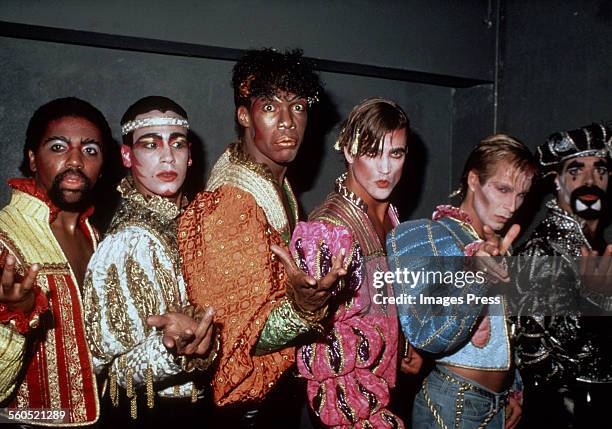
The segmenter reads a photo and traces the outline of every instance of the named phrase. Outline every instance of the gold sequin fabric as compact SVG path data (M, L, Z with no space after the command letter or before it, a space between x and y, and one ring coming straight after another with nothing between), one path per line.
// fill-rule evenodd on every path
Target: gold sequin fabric
M255 357L252 353L271 311L285 295L286 282L284 268L270 250L272 243L288 249L278 230L270 223L266 212L254 195L230 184L218 186L214 192L204 192L198 195L186 210L180 221L179 230L179 247L190 301L201 306L212 306L215 310L215 321L220 324L221 340L221 351L218 366L212 382L215 402L220 405L260 400L269 392L281 375L294 362L294 348Z
M288 241L290 234L291 226L296 224L298 219L297 203L291 187L287 179L284 180L282 185L275 180L267 167L250 159L241 148L241 143L232 143L214 166L206 186L206 191L214 191L221 186L233 186L249 194L256 200L257 204L264 212L266 216L266 221ZM282 201L285 196L293 209L293 213L287 214Z
M273 243L287 249L292 226L297 222L297 203L288 181L279 184L265 165L255 162L242 149L241 143L232 143L214 165L204 193L199 194L181 217L178 238L182 264L190 301L195 304L215 307L215 321L221 325L221 350L218 367L212 381L214 398L218 406L261 399L270 391L281 375L294 362L294 348L289 348L260 356L252 355L269 315L285 295L286 281L284 268L269 249ZM284 200L288 203L291 213L286 212Z

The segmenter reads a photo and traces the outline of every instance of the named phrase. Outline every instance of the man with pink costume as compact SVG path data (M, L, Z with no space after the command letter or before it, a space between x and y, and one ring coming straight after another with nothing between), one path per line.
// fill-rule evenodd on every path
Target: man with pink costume
M345 255L344 265L348 274L332 293L334 297L332 325L326 336L298 350L297 362L300 373L308 380L307 390L310 407L325 426L333 427L380 428L403 428L403 422L387 408L390 400L390 391L395 385L397 367L398 329L397 315L394 305L381 304L383 297L393 295L389 285L375 282L376 272L387 271L385 235L399 223L396 210L389 202L389 198L401 175L406 153L406 141L409 125L407 116L396 103L380 98L369 98L354 108L343 125L334 149L344 153L348 170L336 180L336 188L309 217L310 222L299 224L293 236L291 248L300 268L317 278L327 273L332 265L332 255L340 253Z

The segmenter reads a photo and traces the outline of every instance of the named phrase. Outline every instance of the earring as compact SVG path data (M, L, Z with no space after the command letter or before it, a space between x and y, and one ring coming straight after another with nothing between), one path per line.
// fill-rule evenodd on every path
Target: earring
M190 159L189 159L187 165L189 168L192 164L192 160Z

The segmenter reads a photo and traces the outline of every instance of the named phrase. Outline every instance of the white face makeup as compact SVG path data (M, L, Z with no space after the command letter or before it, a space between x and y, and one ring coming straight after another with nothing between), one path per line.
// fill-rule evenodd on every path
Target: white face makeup
M603 158L590 156L573 158L564 162L560 175L555 178L558 191L558 199L560 207L567 211L587 220L596 219L601 216L605 202L605 193L608 187L609 177L608 162Z
M357 185L364 190L371 199L379 201L386 201L397 184L401 177L406 154L406 128L392 131L385 134L383 147L382 151L376 154L365 154L358 157L354 157L349 153L347 148L344 149L345 156L352 172L352 176Z
M523 203L524 199L530 188L533 175L520 171L514 166L505 161L498 161L494 168L494 174L481 184L479 178L473 171L468 178L469 187L474 193L474 209L482 225L488 225L495 231L501 230Z
M189 143L187 139L187 129L179 126L163 125L136 129L133 133L133 143L131 147L123 145L121 149L123 162L125 166L131 169L136 188L144 195L157 195L165 197L178 199L187 173L187 169L191 162ZM181 118L181 116L172 111L164 112L156 110L136 116L136 119L167 117L174 117Z

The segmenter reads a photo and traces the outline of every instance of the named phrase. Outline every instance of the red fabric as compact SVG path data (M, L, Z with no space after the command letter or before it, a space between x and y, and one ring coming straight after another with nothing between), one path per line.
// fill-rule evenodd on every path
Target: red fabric
M68 421L72 423L81 422L92 422L97 418L96 405L97 391L94 380L95 376L89 362L88 347L86 341L81 308L76 285L69 274L48 275L52 318L43 318L41 329L36 331L32 359L28 362L24 382L25 386L20 387L16 397L8 406L16 409L20 403L29 408L55 408L59 400L59 407L69 410ZM38 332L43 333L54 330L55 343L52 348L50 343L37 336ZM74 333L68 332L66 320L72 320L71 326L74 326ZM49 377L52 371L57 377L57 384ZM54 363L48 360L48 356L54 356ZM22 395L21 391L24 387L28 395ZM58 288L58 281L66 284ZM58 294L64 294L63 299L58 298ZM59 398L54 401L52 397Z
M24 335L29 332L31 328L30 323L35 317L40 317L40 315L49 309L47 298L38 285L34 285L32 289L35 296L34 306L31 311L26 313L22 310L16 309L11 311L6 304L0 304L0 323L7 323L12 322L18 333Z
M65 349L64 338L65 334L63 325L59 323L55 326L56 340L56 349L61 350ZM59 386L68 386L68 380L66 371L58 371ZM63 354L64 353L59 353L57 357L57 368L66 368L67 363ZM59 388L61 403L67 403L68 399L68 393L66 389ZM54 316L61 311L60 304L58 299L54 299L52 302L53 312ZM57 291L57 286L54 278L49 278L49 284L50 290ZM44 352L41 357L45 357Z
M49 300L52 317L42 317L40 328L30 333L30 343L33 348L30 354L30 360L26 364L26 369L23 381L17 390L16 396L8 406L12 408L22 407L33 408L61 408L69 410L64 422L71 424L89 424L95 422L98 416L97 390L93 370L90 364L89 350L86 340L79 288L66 261L66 269L60 272L56 269L51 273L45 275L49 289ZM47 205L50 211L49 223L56 219L59 209L50 202L45 192L37 186L33 179L11 179L8 184L13 188L26 193L38 199ZM86 222L94 208L90 208L79 217L79 225L87 238L94 241ZM38 261L21 261L25 264L31 264ZM14 243L17 248L25 243Z
M49 208L50 212L49 223L51 223L56 219L60 209L56 206L53 203L48 197L46 191L37 186L35 179L31 178L14 178L8 180L8 183L11 188L21 191L35 197L46 204ZM90 206L87 210L80 215L79 222L82 229L86 236L91 240L92 240L86 227L85 221L94 213L94 207Z

